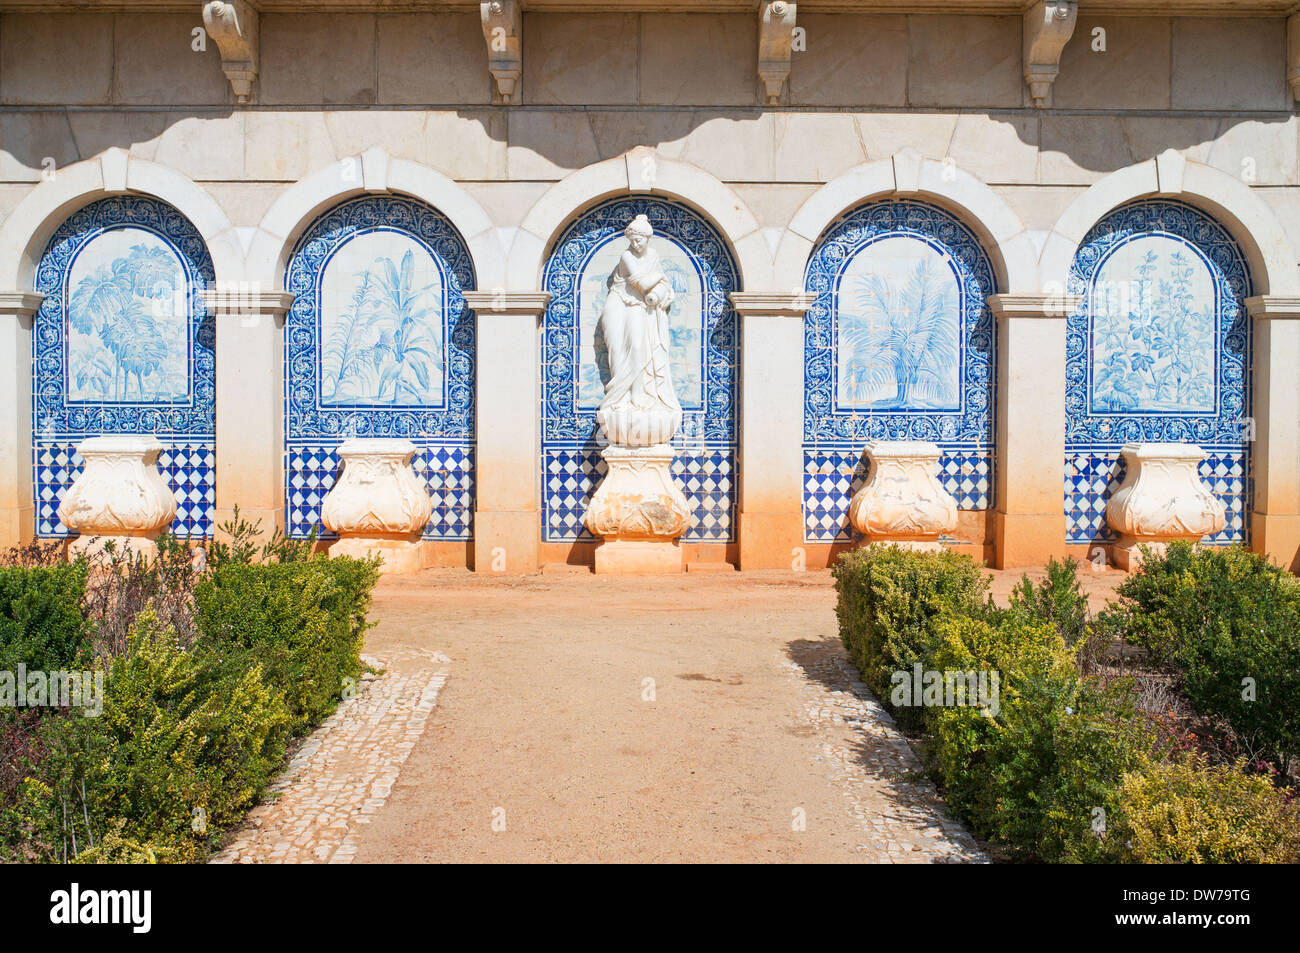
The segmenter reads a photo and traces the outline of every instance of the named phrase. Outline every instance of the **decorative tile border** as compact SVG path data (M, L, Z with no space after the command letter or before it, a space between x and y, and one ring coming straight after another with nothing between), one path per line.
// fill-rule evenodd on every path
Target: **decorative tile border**
M1080 305L1067 319L1066 445L1065 504L1068 543L1110 542L1115 538L1104 520L1105 505L1124 477L1118 450L1128 442L1196 443L1208 452L1200 473L1228 508L1228 526L1207 543L1249 542L1249 501L1251 489L1249 445L1242 442L1245 423L1250 414L1251 326L1243 300L1252 293L1249 270L1241 250L1224 227L1196 207L1172 200L1149 200L1121 207L1093 226L1081 244L1070 271L1068 293L1080 296ZM1200 414L1170 412L1092 413L1089 388L1093 378L1092 347L1094 300L1107 291L1095 287L1099 271L1110 256L1129 241L1149 235L1167 236L1188 246L1194 260L1210 271L1215 289L1215 412Z
M36 290L45 296L33 324L33 483L38 537L68 536L56 513L60 498L83 468L74 446L86 437L113 434L152 434L166 446L158 465L179 501L172 532L180 536L210 536L215 502L215 342L213 321L203 305L201 292L214 284L213 263L198 231L179 211L156 199L124 194L94 202L75 212L56 230L36 270ZM160 238L179 258L189 284L184 295L190 327L187 359L189 382L187 397L163 402L95 402L69 400L65 385L68 304L74 291L69 285L73 263L90 242L108 232L127 228L142 229Z
M995 504L996 333L993 318L984 299L997 289L991 263L974 233L947 211L915 200L886 200L865 205L847 213L829 227L808 260L804 287L816 296L805 319L804 461L803 511L806 542L843 542L855 538L846 516L851 496L865 482L864 444L870 440L922 440L938 443L942 449L940 480L957 499L961 510L986 510ZM853 258L879 241L898 237L912 238L947 257L956 274L960 314L958 372L961 410L957 413L916 409L844 409L837 401L837 347L841 284Z
M339 471L337 448L348 437L398 437L412 440L421 449L412 463L418 477L424 479L434 503L434 513L424 532L424 539L454 541L471 539L474 498L475 333L473 315L466 305L463 292L475 289L472 263L464 241L447 218L431 207L414 199L394 196L366 196L342 203L321 215L305 232L289 262L285 288L296 295L285 327L286 523L289 535L300 539L316 528L321 538L333 538L319 527L319 508ZM351 239L381 230L395 232L416 240L432 257L441 272L444 388L442 401L436 405L356 403L322 404L319 385L322 351L319 332L323 274L332 255Z

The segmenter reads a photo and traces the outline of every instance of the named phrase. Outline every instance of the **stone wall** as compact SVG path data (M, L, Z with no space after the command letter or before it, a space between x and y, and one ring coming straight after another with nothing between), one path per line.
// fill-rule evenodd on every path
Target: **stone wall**
M474 13L262 13L259 67L251 105L237 105L214 42L192 50L196 14L0 13L0 296L8 356L3 371L4 542L31 530L30 346L21 343L35 264L58 225L80 205L124 189L158 196L188 215L210 246L219 285L252 291L252 299L218 309L218 504L283 520L280 425L255 425L222 443L222 413L248 420L281 415L278 306L265 297L284 289L284 268L296 240L321 212L352 194L391 191L418 196L453 220L473 254L479 293L504 292L477 307L480 395L478 429L478 527L470 558L504 548L513 567L586 556L543 546L537 538L537 435L517 422L519 406L535 407L537 293L548 246L581 211L620 193L651 191L701 210L731 243L742 277L742 375L763 367L764 390L741 389L739 542L692 553L754 566L825 563L831 547L805 546L801 531L798 416L804 369L796 361L803 268L818 237L839 215L876 196L909 195L949 208L983 241L998 278L1000 369L997 512L963 515L962 537L971 551L1006 564L1030 563L1062 550L1059 420L1042 408L1063 406L1064 315L1044 318L1044 299L1063 290L1072 253L1090 227L1123 202L1156 195L1179 197L1216 217L1243 247L1258 295L1255 355L1256 456L1252 544L1291 562L1300 546L1300 399L1274 368L1297 366L1295 247L1300 247L1299 126L1287 88L1286 19L1080 15L1046 108L1034 107L1023 77L1021 17L801 13L807 48L795 51L779 103L769 107L755 72L759 25L753 14L526 13L519 105L495 105L480 19ZM256 388L226 386L237 362ZM463 561L466 547L450 547L435 558Z

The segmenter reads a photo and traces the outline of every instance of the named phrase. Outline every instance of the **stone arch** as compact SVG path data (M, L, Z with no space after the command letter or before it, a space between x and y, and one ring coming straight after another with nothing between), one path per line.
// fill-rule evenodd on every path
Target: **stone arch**
M1187 158L1169 149L1157 157L1112 173L1095 183L1066 208L1047 237L1037 265L1045 289L1065 287L1077 251L1090 229L1115 209L1139 199L1159 197L1179 200L1202 209L1226 228L1241 248L1249 265L1256 295L1300 295L1300 276L1297 272L1297 255L1279 222L1264 202L1249 186L1230 174Z
M283 288L285 269L303 232L328 209L358 195L401 194L423 201L447 218L461 235L473 262L478 289L505 288L505 252L497 231L483 208L451 178L412 160L391 158L384 149L374 148L358 156L347 157L295 183L280 196L263 217L250 241L247 259L247 278L264 289Z
M625 154L575 171L551 187L527 212L513 240L508 257L507 289L519 291L538 289L547 259L562 231L582 213L605 200L622 195L633 197L646 194L684 203L700 213L720 231L738 265L743 290L763 289L770 285L771 252L753 213L736 193L712 175L692 164L663 158L649 148L637 148Z
M908 149L888 159L861 164L827 183L805 201L788 224L777 248L772 272L773 289L803 291L804 272L811 253L827 228L841 215L872 200L914 198L935 204L953 213L976 234L993 266L1000 292L1018 294L1038 291L1036 246L1017 215L990 187L952 163L927 159Z
M52 236L72 213L98 199L131 193L149 196L167 203L188 219L202 238L211 257L218 283L236 283L244 279L244 257L238 236L218 204L205 190L176 170L129 155L126 151L115 147L94 158L68 166L34 188L0 226L0 288L8 290L32 289L37 266Z

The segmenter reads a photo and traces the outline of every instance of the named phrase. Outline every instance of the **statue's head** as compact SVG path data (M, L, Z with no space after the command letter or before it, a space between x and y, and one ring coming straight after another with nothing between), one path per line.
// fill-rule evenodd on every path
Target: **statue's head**
M639 253L648 245L649 240L653 235L653 229L646 215L639 213L626 228L624 233L630 243L633 250Z

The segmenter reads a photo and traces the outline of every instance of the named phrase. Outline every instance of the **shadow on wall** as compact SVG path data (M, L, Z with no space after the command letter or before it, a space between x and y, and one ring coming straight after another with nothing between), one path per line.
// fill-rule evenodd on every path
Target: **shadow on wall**
M0 27L0 181L21 182L116 146L202 181L288 182L375 145L463 180L550 180L640 146L699 166L726 182L822 183L856 165L910 147L997 184L1080 185L1170 149L1260 184L1296 183L1296 137L1285 77L1285 20L1147 17L1081 18L1063 56L1052 109L1030 107L1021 74L1020 17L844 14L800 16L808 48L795 54L781 107L762 109L755 65L756 19L748 14L527 14L521 108L493 106L481 28L474 14L268 14L261 16L261 66L253 107L236 110L213 42L201 53L190 48L195 18L186 14L3 15Z

